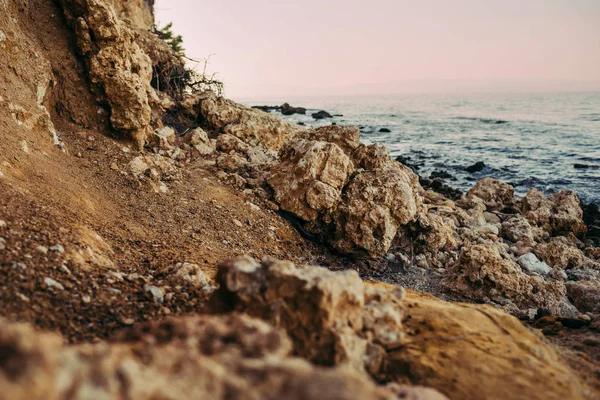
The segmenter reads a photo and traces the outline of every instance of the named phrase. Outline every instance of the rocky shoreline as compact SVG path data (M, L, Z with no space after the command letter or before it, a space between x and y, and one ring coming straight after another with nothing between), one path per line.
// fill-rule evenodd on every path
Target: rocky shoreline
M0 391L10 399L124 398L299 399L467 399L546 398L595 399L600 389L600 251L597 240L598 210L582 206L577 195L567 190L546 197L535 188L519 199L510 184L485 177L464 195L444 186L444 174L422 179L402 160L394 160L383 146L361 143L359 128L347 126L303 127L258 109L248 108L210 92L169 93L157 72L183 66L183 60L147 30L151 3L128 1L116 8L104 0L41 1L32 6L0 0L6 12L0 19L6 61L0 60L0 76L5 89L0 98L0 189L0 299L4 305L0 322Z

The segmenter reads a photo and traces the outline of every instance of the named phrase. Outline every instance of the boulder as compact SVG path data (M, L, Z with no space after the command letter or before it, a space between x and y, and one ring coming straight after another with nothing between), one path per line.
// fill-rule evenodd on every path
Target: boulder
M351 158L353 153L361 144L360 141L360 132L356 127L350 126L345 126L331 125L327 126L321 127L307 131L304 137L311 140L321 141L333 143L337 145Z
M187 133L184 137L184 142L185 142L202 156L207 156L212 155L215 151L215 146L208 137L207 133L201 128L197 128Z
M578 310L582 312L593 312L597 313L600 312L600 281L568 281L566 285L568 297Z
M484 162L480 161L474 164L469 166L465 168L466 171L470 173L474 173L482 171L484 168L485 170L486 165Z
M301 140L291 144L284 149L280 157L281 163L274 169L268 180L269 185L273 188L276 201L283 210L290 212L306 221L315 221L318 217L329 213L334 210L340 200L342 190L347 183L354 169L354 165L350 159L336 144L318 141Z
M382 256L388 251L399 227L415 220L420 209L422 200L415 185L412 172L398 164L398 166L391 165L381 169L357 172L344 190L340 204L335 213L334 218L335 233L331 244L339 250L346 253L365 254L372 256Z
M217 167L227 172L233 173L239 171L246 166L247 162L245 158L241 157L235 153L231 154L224 154L217 158L216 163Z
M562 312L566 290L562 281L546 281L538 276L530 276L524 273L519 266L511 258L502 244L496 243L487 243L485 244L468 244L463 247L458 262L446 270L446 274L443 284L449 290L474 300L483 301L488 299L496 303L510 307L515 306L521 310L544 307L557 314Z
M186 107L192 114L198 108L195 104L200 104L200 113L209 128L218 132L229 134L236 137L251 146L260 145L266 149L275 152L279 151L285 143L307 129L282 120L275 115L258 110L245 107L232 101L209 93L206 93L198 97L191 96Z
M507 207L512 207L514 204L514 188L511 186L501 181L491 178L484 178L477 183L467 194L467 198L477 197L483 201L488 211L499 211Z
M555 238L551 238L548 242L539 244L534 247L534 253L538 258L554 268L567 269L579 266L585 261L585 257L581 251L564 237L559 237Z
M537 228L532 227L528 220L519 215L517 215L510 218L502 224L502 236L514 243L520 242L526 246L534 246L536 242L542 239L543 233Z
M587 228L583 220L583 213L578 196L574 192L568 191L562 191L545 198L539 190L532 188L521 201L521 210L524 216L533 224L543 229L551 235L562 235L568 233L572 233L580 237L587 232Z

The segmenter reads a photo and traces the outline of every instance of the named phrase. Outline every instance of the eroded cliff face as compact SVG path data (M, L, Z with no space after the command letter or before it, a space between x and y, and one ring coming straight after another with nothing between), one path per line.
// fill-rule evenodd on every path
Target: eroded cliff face
M486 179L456 203L422 188L412 170L391 159L383 147L361 144L357 128L335 126L309 130L207 92L171 97L156 71L183 67L183 61L147 31L152 24L152 7L148 1L68 0L0 1L0 300L3 304L0 325L0 392L12 399L114 398L383 399L407 398L430 399L593 398L600 369L594 351L600 329L597 306L600 252L585 236L587 228L576 194L565 191L546 198L535 190L518 200L507 183ZM480 304L451 303L395 285L363 281L357 271L419 287ZM573 344L577 352L550 344L541 333ZM529 329L506 310L525 320L538 314Z

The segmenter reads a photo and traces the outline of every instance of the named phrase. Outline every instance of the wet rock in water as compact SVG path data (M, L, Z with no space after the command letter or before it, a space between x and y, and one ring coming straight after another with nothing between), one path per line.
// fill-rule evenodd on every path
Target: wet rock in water
M287 103L284 103L281 107L280 109L282 114L286 116L288 116L296 114L302 114L302 115L306 114L306 108L300 107L294 107Z
M549 274L553 269L544 262L540 261L533 253L528 253L521 256L517 259L517 263L526 271L542 275Z
M514 188L511 186L501 181L491 178L484 178L478 182L473 188L468 191L467 198L470 199L476 197L484 201L485 204L488 211L500 211L507 207L511 207L515 204L514 193Z
M472 165L465 168L466 171L470 173L474 173L479 172L486 168L486 164L484 162L480 161Z
M251 108L260 110L266 112L275 111L279 111L283 107L279 106L275 106L261 105L255 105L257 106L252 106Z
M312 114L312 117L315 119L319 120L321 119L332 118L332 115L327 112L323 110L320 111Z
M600 282L596 281L570 281L566 283L567 293L569 298L578 310L582 312L600 312Z
M359 172L355 175L344 190L341 202L334 215L335 239L330 243L339 250L347 253L368 254L372 256L380 256L386 254L399 227L415 220L422 201L418 193L416 178L412 172L405 167L388 166L383 169Z
M274 189L275 199L283 210L291 212L306 221L315 221L319 216L331 212L337 205L340 199L342 190L347 183L354 169L354 165L350 159L336 144L319 141L301 140L289 145L281 153L281 164L276 168L268 179L268 183Z
M114 128L128 135L141 148L150 133L151 108L150 101L156 94L150 84L152 77L152 62L136 41L137 34L125 23L118 18L110 5L100 0L60 0L67 20L76 33L78 49L85 59L93 90L105 98L111 109L111 123Z
M440 170L435 170L430 174L429 179L431 179L432 180L437 178L444 179L456 179L455 177L446 171Z
M555 314L561 314L566 291L564 284L560 281L546 281L542 278L537 276L530 276L522 272L521 267L514 262L508 254L505 247L498 243L488 243L484 244L469 244L463 247L458 262L446 271L444 286L453 291L474 300L482 300L489 299L516 311L514 308L524 310L543 307L549 309Z
M383 133L391 133L391 130L388 128L382 128L378 130L380 131L378 132Z
M415 171L417 171L422 165L412 162L412 161L411 157L407 156L400 155L395 158L396 161L410 168Z
M574 165L575 170L576 169L595 169L600 168L600 167L596 166L597 165L593 165L576 163Z

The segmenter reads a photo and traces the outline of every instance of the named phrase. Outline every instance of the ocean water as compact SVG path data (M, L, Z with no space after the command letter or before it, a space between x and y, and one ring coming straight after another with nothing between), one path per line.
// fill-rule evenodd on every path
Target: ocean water
M517 194L523 195L533 186L549 194L564 189L576 191L584 201L600 204L600 92L580 93L480 94L413 94L374 96L298 98L285 100L294 105L308 108L307 115L295 115L284 118L312 126L319 126L333 123L359 126L363 142L386 145L392 156L402 155L410 158L410 162L419 165L418 173L426 178L435 170L444 170L454 177L445 181L449 185L466 191L484 177L493 177L514 184ZM321 109L337 115L331 119L316 121L309 114ZM464 168L482 160L486 165L485 169L476 173L469 173ZM270 102L260 101L246 102L247 105L281 105L285 99ZM389 133L380 132L381 127L389 129ZM576 169L576 163L586 167Z

